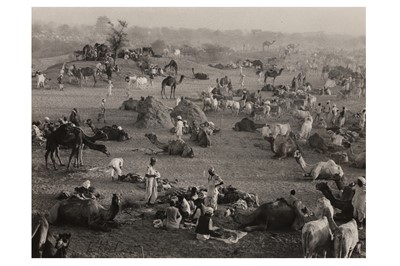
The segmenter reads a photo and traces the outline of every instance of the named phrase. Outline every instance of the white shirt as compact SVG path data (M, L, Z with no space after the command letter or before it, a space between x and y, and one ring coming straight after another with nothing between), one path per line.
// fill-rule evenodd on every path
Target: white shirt
M121 158L113 158L109 164L108 166L116 168L121 168L123 165L123 159Z
M182 121L180 120L178 120L176 128L177 129L177 133L175 134L180 135L182 135L183 131L181 130L183 130L183 126L184 126Z
M219 176L215 174L214 176L209 175L208 180L208 184L207 195L208 197L212 197L216 195L218 195L218 188L217 190L216 185L224 181L219 177Z
M150 175L154 175L158 176L158 172L152 167L154 166L148 165L147 168L147 173L145 174Z

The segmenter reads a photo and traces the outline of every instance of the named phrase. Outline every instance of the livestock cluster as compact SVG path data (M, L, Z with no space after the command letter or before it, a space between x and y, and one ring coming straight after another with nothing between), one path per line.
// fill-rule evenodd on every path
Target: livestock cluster
M327 257L348 258L356 251L360 254L362 242L358 233L365 229L365 173L348 179L345 172L348 167L366 169L366 151L354 153L354 146L366 146L366 109L354 110L345 105L346 101L365 101L365 68L361 65L353 70L348 67L330 65L326 55L308 57L301 63L290 64L290 57L298 53L299 45L288 44L282 56L251 60L247 59L226 64L210 65L209 73L195 72L194 67L180 66L187 61L177 59L179 50L175 50L175 59L168 58L169 64L151 63L152 58L161 58L170 55L169 50L158 56L151 47L121 50L115 55L106 44L97 44L87 45L78 53L84 61L95 61L96 65L77 67L79 61L63 63L58 76L58 84L64 84L62 78L67 74L69 87L79 86L89 77L93 77L95 87L98 79L105 81L110 92L104 98L113 97L111 92L116 82L124 84L127 99L116 112L131 112L137 114L134 127L147 130L145 136L156 148L137 148L133 150L152 156L146 175L135 173L122 174L123 158L114 158L109 165L89 165L93 171L117 174L117 182L129 182L141 185L146 191L146 202L126 202L119 193L113 193L110 206L106 209L99 201L102 191L94 189L87 181L72 192L62 191L60 199L48 211L47 215L32 215L32 257L67 257L67 247L74 244L70 234L53 235L49 230L49 225L70 224L103 231L118 230L125 226L117 217L128 210L140 211L145 209L158 210L152 218L154 231L162 229L189 231L199 239L235 244L256 231L282 230L299 232L303 257ZM207 159L198 155L198 149L226 149L224 145L215 146L215 138L223 138L228 130L238 135L250 132L271 149L272 159L265 157L265 161L295 161L303 175L296 178L304 182L327 181L315 183L315 190L324 194L315 202L316 208L306 206L290 186L280 192L282 196L274 201L264 203L254 191L247 191L246 187L235 188L217 175L221 166L209 167L204 186L181 186L174 178L162 179L155 162L163 160L166 155L185 157L189 176L191 161ZM56 157L60 166L64 165L60 157L60 149L71 149L67 169L73 172L82 167L84 150L88 148L113 157L108 141L115 141L127 147L135 134L107 119L111 124L98 128L94 124L106 119L105 99L99 117L73 109L69 118L53 119L46 117L44 121L35 121L32 125L32 143L44 152L46 171L57 171ZM203 88L195 98L181 90L187 79ZM33 76L37 78L37 88L45 87L46 71L39 71ZM236 122L230 128L222 127L218 119L225 116ZM211 221L218 211L222 213L217 228L203 223ZM328 159L307 164L308 156L320 154ZM135 83L138 90L148 92L148 97L139 97L130 91ZM176 136L160 141L153 129ZM274 85L284 74L290 76L291 84ZM318 87L311 84L312 80L323 80L326 85ZM155 84L160 85L161 97L151 89ZM94 132L89 137L82 128L86 125ZM230 215L239 226L233 226L227 222ZM338 190L332 191L327 182L333 181ZM262 46L268 48L276 42L265 41ZM253 82L257 86L246 86L245 78ZM230 71L220 75L214 68ZM53 165L53 170L48 167L49 154ZM168 106L169 99L174 99L172 108ZM80 116L89 117L83 123ZM125 64L133 59L133 66ZM165 91L170 86L169 98ZM335 89L337 97L331 97ZM60 86L64 92L68 87ZM128 153L123 159L129 159Z

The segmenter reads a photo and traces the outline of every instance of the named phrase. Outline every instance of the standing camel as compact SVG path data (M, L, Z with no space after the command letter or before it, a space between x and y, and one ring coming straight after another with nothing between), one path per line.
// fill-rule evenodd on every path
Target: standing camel
M91 149L97 150L109 156L110 154L107 150L106 146L102 145L94 144L84 133L80 128L72 126L68 124L65 124L60 126L57 130L51 133L48 138L46 144L46 150L45 157L46 169L48 169L47 161L49 153L51 155L51 159L55 170L57 169L54 157L54 153L55 151L61 165L61 161L58 154L58 148L60 145L65 146L72 149L69 160L67 168L69 171L71 161L74 155L77 159L77 160L83 145L84 144L88 146ZM77 162L77 167L79 167L79 162Z
M173 70L175 71L175 76L177 76L178 70L178 66L175 60L171 60L170 63L165 66L164 65L163 71L166 72L166 70L168 67L170 71Z
M284 68L280 68L282 69L279 69L279 71L275 70L276 69L270 70L265 71L264 77L265 75L264 82L265 85L268 77L272 77L273 79L273 84L274 86L274 82L277 76L280 76Z
M271 45L275 43L275 40L274 40L271 42L267 40L268 41L263 42L262 46L263 44L263 50L264 52L264 47L267 46L267 51Z
M165 93L165 88L166 86L170 86L171 88L170 98L172 98L172 94L174 99L175 99L175 90L177 85L181 84L181 83L185 76L183 75L181 75L180 80L177 82L175 78L170 76L169 76L162 81L162 87L161 92L162 100L164 96L165 96L167 100L167 97Z

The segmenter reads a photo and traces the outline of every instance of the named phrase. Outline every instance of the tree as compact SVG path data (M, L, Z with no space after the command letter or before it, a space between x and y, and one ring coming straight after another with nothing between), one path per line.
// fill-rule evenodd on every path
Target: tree
M154 41L151 45L152 48L155 53L160 54L164 51L162 50L167 47L166 43L162 40L158 39L159 40Z
M102 34L106 34L107 33L110 20L107 16L102 16L98 17L95 25L95 29L96 33Z
M115 61L116 58L118 49L124 45L129 40L126 38L127 34L125 31L126 27L127 29L128 24L126 21L118 20L119 25L115 26L114 25L114 24L109 21L108 23L109 23L111 27L111 31L108 36L107 40L110 44L111 48L113 52L113 57Z

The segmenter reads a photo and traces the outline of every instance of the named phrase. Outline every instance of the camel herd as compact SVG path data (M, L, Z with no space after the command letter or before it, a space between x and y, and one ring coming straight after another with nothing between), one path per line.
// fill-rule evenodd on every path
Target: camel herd
M334 196L327 183L318 183L315 188L325 195L317 201L316 211L311 211L298 199L283 198L260 205L256 210L246 215L236 208L227 208L224 216L231 216L241 225L243 230L248 232L260 230L291 229L300 231L304 257L326 256L331 250L336 258L351 257L353 252L360 250L359 230L352 204L352 184L345 184L345 174L341 166L346 163L354 167L365 168L365 152L354 154L353 144L365 136L365 118L360 122L360 114L347 114L347 124L330 123L330 128L326 125L321 128L330 134L329 142L314 130L319 127L322 119L314 120L315 110L318 98L310 92L304 76L295 79L293 86L283 85L274 86L275 79L282 74L284 68L266 69L261 66L260 78L264 74L264 86L272 90L274 98L263 99L254 93L247 95L247 91L232 89L231 79L225 76L217 80L217 86L205 89L198 100L202 103L202 112L223 112L230 108L234 117L243 112L245 117L233 125L232 129L239 135L241 131L259 132L262 139L269 143L274 159L283 160L294 159L304 173L303 179L312 181L325 179L334 182L340 191L340 199ZM116 224L112 221L118 213L121 203L121 196L114 193L109 209L100 205L96 199L82 200L74 198L58 202L50 209L48 218L34 216L35 228L32 234L32 257L65 257L65 251L69 244L70 235L52 236L48 231L49 224L55 224L59 221L86 226L95 230L109 231ZM46 169L49 154L52 161L54 170L57 170L54 154L62 166L59 151L60 146L71 149L67 169L71 168L71 163L74 158L76 167L83 165L82 150L84 146L110 156L106 145L94 143L98 140L108 140L125 141L130 139L129 134L116 125L97 128L89 118L85 123L93 130L94 136L88 136L77 126L72 123L64 123L40 136L39 128L35 125L33 135L46 143L45 161ZM146 133L145 137L163 153L190 158L196 157L193 148L183 140L177 139L160 142L155 133ZM189 125L187 132L191 134L190 140L205 148L210 147L213 136L218 130L210 130L211 124L205 125ZM175 98L175 87L183 82L184 74L177 81L178 65L174 59L162 69L174 70L175 76L167 76L161 83L161 99L167 98L165 91L166 86L171 88L170 99ZM315 151L327 155L331 159L310 164L306 163L304 149L305 145ZM141 100L128 99L119 109L128 110L136 110ZM195 73L192 67L194 79L209 80L208 73ZM287 123L279 123L283 113L292 119ZM190 99L177 97L176 108ZM278 122L256 123L256 121L271 119L273 115ZM80 73L88 73L94 77L94 86L96 82L96 74L81 68ZM41 86L44 78L43 74L37 73L39 80L37 86ZM139 82L137 78L127 77L127 82ZM346 223L338 226L335 219L339 218ZM266 86L267 78L273 78L272 85ZM263 42L263 46L271 46L274 42ZM334 208L340 209L341 213L334 215ZM86 57L91 54L90 46L85 53ZM65 67L69 72L79 71ZM183 112L183 119L188 119ZM297 46L287 48L291 50ZM357 123L350 124L350 120ZM300 130L296 131L300 124Z

